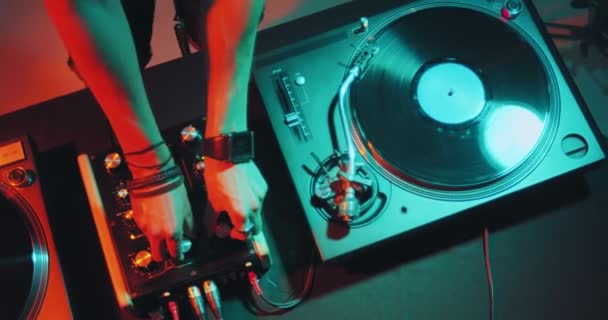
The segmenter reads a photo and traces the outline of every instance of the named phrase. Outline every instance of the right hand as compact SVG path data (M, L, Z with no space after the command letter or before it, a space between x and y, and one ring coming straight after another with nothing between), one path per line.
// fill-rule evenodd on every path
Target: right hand
M239 240L245 240L250 235L255 235L262 232L262 225L261 214L262 206L268 190L268 185L257 166L254 162L235 164L228 162L216 160L212 158L205 158L205 165L204 178L207 189L209 201L215 213L226 212L234 226L230 233L231 238ZM240 231L245 230L248 225L253 226L249 234Z

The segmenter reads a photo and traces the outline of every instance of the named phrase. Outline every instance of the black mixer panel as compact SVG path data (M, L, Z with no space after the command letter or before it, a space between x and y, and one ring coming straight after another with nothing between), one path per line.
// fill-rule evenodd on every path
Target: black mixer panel
M206 190L202 176L204 168L204 159L201 155L202 141L198 128L204 128L204 122L198 121L167 130L163 135L183 173L194 217L195 234L185 238L181 245L185 255L185 260L168 259L160 263L153 261L147 240L134 221L126 181L131 177L119 148L95 155L80 155L79 160L82 174L115 291L116 297L121 307L141 313L159 309L168 295L173 299L187 304L189 287L202 285L205 280L213 280L220 288L236 280L247 279L251 271L259 275L267 270L269 266L268 253L252 240L244 241L234 240L220 232L214 231L232 227L226 213L215 215L207 201Z

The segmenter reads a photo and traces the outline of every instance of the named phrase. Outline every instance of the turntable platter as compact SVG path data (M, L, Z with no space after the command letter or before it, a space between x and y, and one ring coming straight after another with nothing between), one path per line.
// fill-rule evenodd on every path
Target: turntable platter
M37 236L37 221L33 220L28 208L22 207L7 199L18 197L15 193L8 197L0 187L0 213L2 221L0 225L0 240L2 244L0 248L0 283L2 283L2 290L0 290L0 296L3 306L3 318L10 319L21 319L26 311L30 314L36 314L39 304L38 297L43 296L47 278L45 273L48 269L46 265L46 245L42 239Z
M523 165L546 139L557 108L552 85L552 79L540 54L520 32L509 27L497 17L467 8L438 6L416 11L388 21L375 32L370 43L379 49L361 80L351 85L350 112L355 121L355 132L375 164L401 181L432 189L451 191L473 189L494 183Z

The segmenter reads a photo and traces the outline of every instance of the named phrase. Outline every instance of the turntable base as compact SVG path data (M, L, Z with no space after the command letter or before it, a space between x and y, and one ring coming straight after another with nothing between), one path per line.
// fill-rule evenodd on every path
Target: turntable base
M600 162L607 157L597 127L551 42L546 35L533 5L528 1L489 1L460 0L446 1L402 1L385 0L360 2L330 9L316 17L317 21L335 16L343 18L329 30L298 30L302 25L313 25L315 18L294 22L292 30L299 37L283 39L278 31L272 35L280 40L261 43L254 70L255 79L322 260L329 260L349 255L364 249L376 248L377 244L415 232L528 189Z

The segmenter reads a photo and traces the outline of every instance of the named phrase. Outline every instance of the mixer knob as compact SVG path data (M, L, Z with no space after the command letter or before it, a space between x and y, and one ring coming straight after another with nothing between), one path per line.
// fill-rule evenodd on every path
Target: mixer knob
M182 129L180 135L181 135L181 139L184 143L193 141L201 138L201 136L199 132L194 126L190 125L188 125Z
M367 30L369 27L369 22L367 18L365 17L361 17L359 23L360 21L360 28L364 29L362 30Z
M112 170L116 168L120 165L122 161L121 157L118 153L114 152L109 154L105 157L104 162L106 170Z
M117 193L116 193L119 198L124 200L125 199L128 197L129 193L127 189L126 188L122 188L118 190Z
M138 252L133 260L133 264L137 267L142 268L148 268L152 262L152 256L150 252L145 250L142 250Z
M188 239L183 239L180 243L181 250L183 253L187 253L192 247L192 241Z
M194 167L197 172L203 172L205 167L205 164L203 160L200 160L195 163Z
M124 219L128 220L132 220L133 219L134 211L132 210L127 210L123 215Z
M136 240L145 236L144 235L143 233L130 233L129 235L129 239L134 240Z

